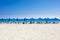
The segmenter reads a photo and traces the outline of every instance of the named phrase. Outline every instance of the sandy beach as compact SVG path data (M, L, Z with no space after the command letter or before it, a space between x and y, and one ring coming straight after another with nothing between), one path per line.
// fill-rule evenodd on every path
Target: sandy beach
M60 40L60 24L0 24L0 40Z

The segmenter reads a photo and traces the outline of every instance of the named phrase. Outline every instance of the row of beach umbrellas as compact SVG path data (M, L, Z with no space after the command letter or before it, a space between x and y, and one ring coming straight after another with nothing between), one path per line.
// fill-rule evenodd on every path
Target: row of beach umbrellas
M43 18L45 19L40 18L36 19L32 18L28 19L27 18L21 19L13 19L15 18L11 19L6 19L8 18L4 19L2 18L1 20L0 18L0 23L20 23L25 24L30 23L28 24L40 23L38 24L46 23L44 24L49 23L59 23L60 21L60 19L54 18L55 19Z

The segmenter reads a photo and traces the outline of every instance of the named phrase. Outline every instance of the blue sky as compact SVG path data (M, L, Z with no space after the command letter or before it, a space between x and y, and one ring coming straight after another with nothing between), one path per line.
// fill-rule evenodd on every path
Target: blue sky
M0 18L26 18L24 17L29 18L33 18L31 17L36 18L40 18L38 17L45 18L56 18L54 17L59 18L60 18L60 0L0 0Z

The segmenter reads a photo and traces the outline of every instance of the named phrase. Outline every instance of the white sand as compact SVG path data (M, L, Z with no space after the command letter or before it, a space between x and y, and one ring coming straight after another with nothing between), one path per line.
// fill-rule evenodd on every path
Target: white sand
M60 24L0 24L0 40L60 40Z

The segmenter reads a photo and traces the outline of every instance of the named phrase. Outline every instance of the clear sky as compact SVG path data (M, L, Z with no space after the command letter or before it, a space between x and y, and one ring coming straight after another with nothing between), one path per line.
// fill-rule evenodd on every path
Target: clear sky
M59 18L60 18L60 0L0 0L0 18L26 18L24 17L28 18L32 18L30 17L36 18L40 18L38 17L45 18L56 18L54 17Z

